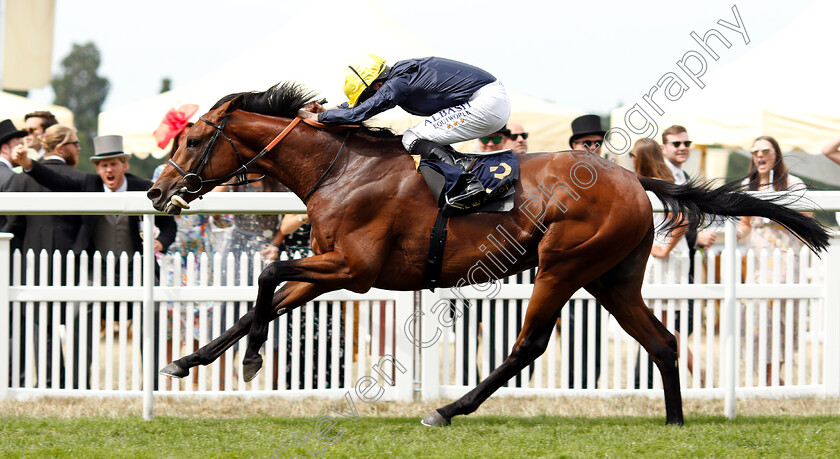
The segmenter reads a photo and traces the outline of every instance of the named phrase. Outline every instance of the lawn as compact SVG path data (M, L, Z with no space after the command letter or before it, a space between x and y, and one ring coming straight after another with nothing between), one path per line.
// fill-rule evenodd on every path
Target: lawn
M691 416L684 427L663 426L663 416L578 417L542 415L523 417L477 415L455 418L451 427L430 429L419 424L419 417L366 417L362 415L355 421L334 414L336 425L321 424L323 437L335 437L331 446L320 443L314 434L319 417L299 417L289 418L266 416L226 419L206 419L161 417L147 423L138 417L89 417L81 418L0 416L0 457L268 457L312 456L294 442L306 438L311 452L326 457L585 457L600 456L623 457L692 457L701 456L774 457L778 456L837 457L840 446L840 416L740 416L734 421L711 415ZM293 446L277 454L285 443Z

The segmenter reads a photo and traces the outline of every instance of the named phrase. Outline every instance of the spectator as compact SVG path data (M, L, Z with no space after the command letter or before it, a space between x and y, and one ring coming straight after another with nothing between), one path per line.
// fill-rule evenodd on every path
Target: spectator
M35 151L38 159L42 158L46 151L42 143L46 129L59 123L56 118L50 111L36 111L31 113L26 114L24 118L25 124L25 129L28 133L27 140L27 146Z
M685 162L689 159L690 153L690 147L692 143L689 139L687 131L683 126L677 125L673 125L666 129L662 134L662 139L663 143L661 147L667 165L673 174L675 179L674 183L680 185L687 182L689 178L688 174L682 169ZM716 236L715 232L703 231L698 232L692 228L689 228L686 233L686 237L689 247L689 257L693 260L695 250L699 247L702 248L709 248L716 242ZM693 283L694 272L693 271L693 263L690 263L689 282Z
M7 119L0 122L0 190L4 190L16 175L12 169L18 165L12 161L12 151L17 148L22 144L22 139L27 135L26 131L18 130L10 120ZM7 224L7 215L0 215L0 229ZM9 347L11 360L12 339L10 336ZM20 361L23 361L25 351L21 349ZM23 375L21 375L20 386L22 387L24 383ZM11 374L10 376L9 385L12 386ZM17 241L13 240L13 248ZM1 317L0 320L6 320Z
M509 136L509 142L507 147L512 149L514 153L521 154L527 153L528 145L527 140L529 133L525 131L522 125L517 122L508 122L506 126L510 133Z
M783 191L793 189L804 189L805 185L801 179L788 173L777 141L771 136L760 136L754 142L751 150L752 160L749 176L744 181L744 185L751 191ZM767 249L770 253L768 272L773 272L772 250L778 248L782 251L781 266L781 282L786 282L786 252L790 249L794 250L794 266L798 266L799 254L802 244L798 238L777 223L765 218L757 217L742 217L737 228L737 236L739 240L747 238L747 250L752 249L757 259L762 249ZM771 300L767 310L771 312L773 307L781 307L780 333L781 337L780 363L784 363L785 333L785 301ZM759 308L755 308L753 333L756 353L758 357L758 344ZM767 345L766 384L771 386L771 367L772 347ZM757 268L753 275L756 283L768 281L760 279L760 266L756 263ZM796 321L799 302L794 302L794 327L798 326ZM767 328L768 340L772 335L772 322L768 319ZM793 337L794 347L798 344L798 334L794 332ZM798 282L799 272L794 268L794 282Z
M97 174L86 174L76 177L62 175L43 165L30 159L23 154L15 153L13 159L18 162L28 174L41 184L54 191L118 192L131 191L146 191L153 183L128 173L129 165L128 160L129 154L122 152L122 137L113 135L93 138L95 153L90 159L96 167ZM110 251L118 255L123 252L133 253L141 251L140 220L138 216L107 215L84 217L75 249L78 253L83 249L92 252L97 250L104 254ZM165 252L175 239L176 225L171 216L157 216L154 221L160 232L155 241L155 251Z
M40 251L44 250L51 256L56 249L64 257L73 249L81 227L82 217L70 215L10 215L6 224L0 231L14 233L13 245L24 253L31 249L35 255L35 272L39 272ZM79 177L85 174L75 169L81 149L75 131L70 127L62 125L54 125L38 136L38 143L45 151L40 163L63 175ZM52 321L53 307L47 307L47 356L46 383L47 387L68 387L78 388L78 372L74 372L72 383L66 380L63 355L60 359L60 380L53 386L52 375L52 341L54 333L52 329ZM51 191L37 182L27 174L16 174L6 189L11 192L46 192ZM66 271L62 266L63 278L47 280L51 286L56 279L61 285L75 285L78 279L66 278ZM36 358L38 354L38 326L33 332ZM92 342L88 335L86 356L91 356ZM65 307L61 307L61 322L66 324L67 320ZM26 271L26 260L24 256L21 271ZM78 330L78 317L74 318L75 329ZM78 351L80 349L78 340L73 347ZM87 363L89 381L90 359ZM35 324L39 323L40 318L36 315ZM51 277L53 270L49 269L47 274ZM77 353L73 362L79 362ZM78 261L74 272L78 273ZM77 333L73 335L78 339Z
M823 147L822 153L831 160L839 165L840 165L840 136ZM836 212L835 216L837 224L840 224L840 212Z
M652 257L661 258L665 263L665 270L674 269L679 270L675 265L673 269L671 265L684 260L688 262L689 247L685 238L686 228L681 226L671 231L662 231L659 227L665 222L666 215L660 212L654 214L654 224L657 230L651 252ZM673 183L675 179L664 159L661 146L653 139L646 138L637 141L633 148L631 155L636 173L643 176L656 178ZM688 370L693 373L693 353L688 349L687 362ZM640 376L637 356L637 363L635 375L635 387L640 388ZM648 374L653 376L652 362L648 361ZM662 322L667 324L667 311L662 312ZM674 333L679 349L680 335L676 329ZM648 382L648 388L652 388L652 377ZM701 387L705 382L701 372Z
M655 178L673 183L675 179L663 158L661 146L653 139L646 138L637 141L633 148L632 156L636 173L643 176ZM651 255L658 258L667 258L672 254L688 257L688 245L684 237L686 231L685 227L679 227L670 232L657 231L656 237L651 251ZM662 213L655 213L654 222L657 227L664 223L666 215Z
M661 149L666 164L673 174L675 184L680 185L687 182L691 179L682 168L690 156L690 147L692 143L685 127L678 125L673 125L663 131ZM695 267L694 259L697 248L707 249L715 243L717 237L715 232L707 231L698 231L694 228L690 227L685 229L685 236L688 246L689 265L688 270L688 283L693 284L695 275L694 271ZM690 335L694 330L693 312L694 300L690 298L688 305L687 331ZM680 330L681 311L676 311L674 325L676 330Z
M502 150L508 148L510 132L507 128L503 128L498 131L488 136L483 136L478 139L479 143L479 151L482 153L488 153Z
M0 122L0 191L5 190L9 183L15 175L13 168L18 165L13 158L13 152L18 149L25 150L25 146L22 139L27 136L27 132L23 130L18 130L14 125L11 120L7 119ZM6 215L0 215L0 227L4 226L7 220Z
M81 216L16 215L9 217L3 231L14 233L16 240L20 241L17 247L22 248L24 252L29 249L33 249L37 255L43 248L50 254L59 249L63 256L74 247L81 225ZM85 174L75 169L81 149L75 132L72 128L62 125L54 125L45 132L42 143L46 152L39 163L64 175L80 178ZM46 187L41 185L27 174L16 174L7 186L6 191L21 192L32 192L51 191Z

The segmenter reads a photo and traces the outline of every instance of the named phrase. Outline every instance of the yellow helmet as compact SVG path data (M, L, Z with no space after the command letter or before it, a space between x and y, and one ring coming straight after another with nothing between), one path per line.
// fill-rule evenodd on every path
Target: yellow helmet
M375 80L386 77L389 69L385 62L381 57L371 54L361 59L359 64L349 66L345 71L345 75L344 92L348 98L348 103L349 107L354 107L362 94Z

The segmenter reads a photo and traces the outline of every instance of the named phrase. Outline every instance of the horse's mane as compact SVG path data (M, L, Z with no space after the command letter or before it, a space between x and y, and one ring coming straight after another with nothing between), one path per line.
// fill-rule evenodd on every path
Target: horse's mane
M210 110L215 110L224 104L238 97L242 96L242 105L240 109L250 112L272 116L291 118L296 117L299 109L316 99L318 95L315 91L310 91L300 84L293 82L281 82L262 92L257 91L236 93L225 96L218 101ZM357 134L378 138L393 138L397 137L392 131L382 128L367 127L363 124Z

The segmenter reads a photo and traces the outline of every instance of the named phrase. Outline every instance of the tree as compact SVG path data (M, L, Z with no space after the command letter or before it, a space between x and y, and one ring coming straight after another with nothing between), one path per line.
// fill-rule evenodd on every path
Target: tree
M65 106L73 113L79 139L82 146L83 156L88 157L93 153L92 139L97 132L98 115L110 88L110 84L107 78L102 77L97 74L101 61L99 50L91 41L83 45L73 44L72 51L61 61L61 70L56 74L51 83L55 96L55 104ZM94 170L88 161L79 161L80 169Z

